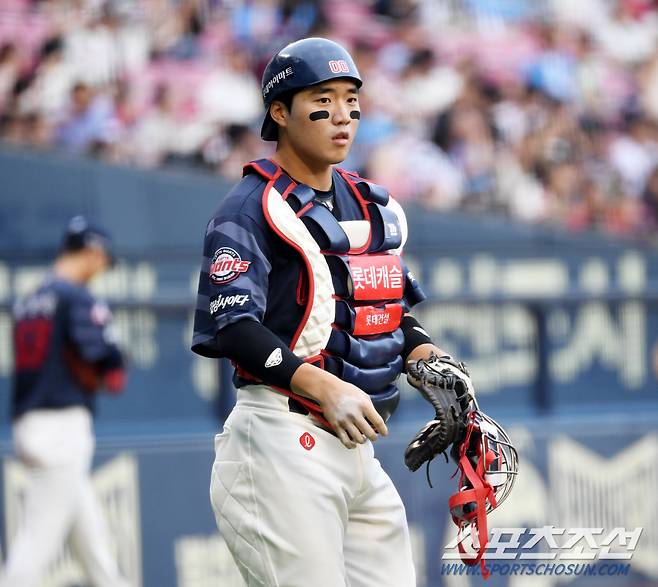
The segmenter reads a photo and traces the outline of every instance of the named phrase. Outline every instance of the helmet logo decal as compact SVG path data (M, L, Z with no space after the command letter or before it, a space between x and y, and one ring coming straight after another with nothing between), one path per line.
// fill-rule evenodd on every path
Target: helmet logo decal
M267 95L273 88L276 85L281 81L293 75L293 70L292 65L283 70L278 73L267 82L263 88L263 97L265 98Z
M328 62L329 67L332 73L349 73L350 71L349 66L345 60L341 59L339 60L332 60Z

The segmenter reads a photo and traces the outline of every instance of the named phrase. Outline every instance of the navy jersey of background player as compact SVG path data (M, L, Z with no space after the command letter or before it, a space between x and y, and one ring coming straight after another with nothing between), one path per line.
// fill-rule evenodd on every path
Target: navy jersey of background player
M29 410L55 408L82 405L93 411L94 407L94 395L91 389L86 389L76 373L77 369L88 365L101 374L122 368L122 358L110 332L111 314L106 304L95 299L86 287L51 276L35 293L17 301L14 307L14 327L15 371L13 392L12 415L14 419Z

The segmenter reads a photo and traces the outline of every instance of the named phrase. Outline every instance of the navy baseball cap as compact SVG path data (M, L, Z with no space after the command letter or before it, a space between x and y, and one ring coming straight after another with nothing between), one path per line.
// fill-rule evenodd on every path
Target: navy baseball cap
M72 218L67 225L60 248L60 253L78 251L88 247L95 247L103 249L109 259L110 265L114 265L116 260L114 255L112 241L108 231L99 225L88 221L83 215L79 215Z

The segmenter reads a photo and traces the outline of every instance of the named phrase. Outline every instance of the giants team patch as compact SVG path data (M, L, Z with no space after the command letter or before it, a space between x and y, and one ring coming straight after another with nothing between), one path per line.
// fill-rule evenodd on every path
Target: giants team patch
M246 309L252 307L251 298L247 290L231 288L230 291L210 297L209 306L210 314L214 317L224 312L235 308Z
M251 261L242 260L239 254L233 249L229 247L221 247L214 252L209 272L209 276L210 280L213 285L220 285L228 283L236 279L242 273L246 272L249 268Z
M305 431L300 437L299 441L301 445L304 449L309 451L313 448L315 444L315 440L311 434Z

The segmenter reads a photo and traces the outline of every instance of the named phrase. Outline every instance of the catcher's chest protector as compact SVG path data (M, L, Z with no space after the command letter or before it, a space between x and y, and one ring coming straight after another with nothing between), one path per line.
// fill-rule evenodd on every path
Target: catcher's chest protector
M315 200L316 194L312 188L294 181L271 160L259 160L246 165L244 173L257 173L268 180L262 200L264 214L271 229L282 239L297 251L303 260L305 269L298 288L306 290L297 297L306 300L306 309L290 345L295 354L356 385L370 394L377 409L386 420L399 403L399 391L393 382L402 370L402 352L404 341L399 325L405 310L422 299L422 292L415 298L417 289L399 254L406 238L406 222L403 211L383 187L365 181L357 175L338 169L338 179L344 183L335 189L348 189L358 204L363 219L339 221L326 206Z

